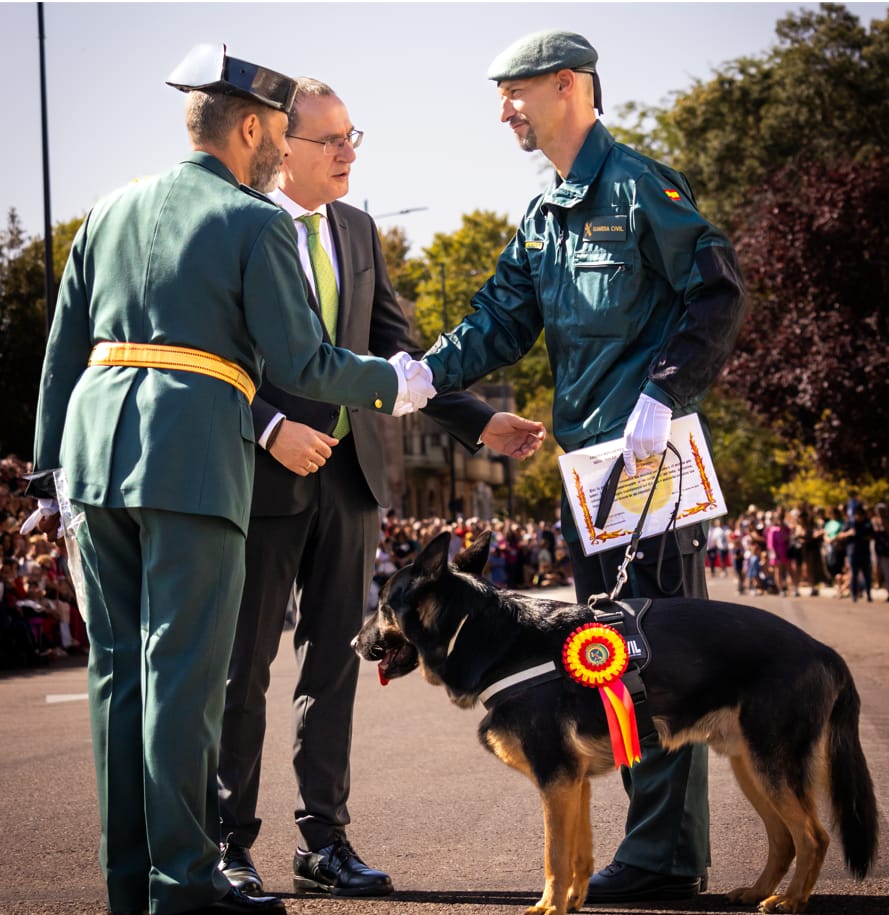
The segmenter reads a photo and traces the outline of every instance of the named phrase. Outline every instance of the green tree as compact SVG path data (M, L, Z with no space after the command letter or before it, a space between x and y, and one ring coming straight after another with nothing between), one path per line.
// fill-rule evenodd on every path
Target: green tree
M784 450L784 443L779 435L762 420L751 414L744 401L727 393L723 385L712 390L704 401L703 412L710 424L714 462L729 515L736 515L744 511L750 503L764 506L773 504L775 491L785 480L787 473L786 461L779 459Z
M889 143L889 18L872 22L870 32L842 4L822 3L819 10L802 10L779 21L776 27L777 45L761 57L742 57L723 66L708 80L696 80L688 91L672 94L670 107L624 107L623 114L630 122L620 137L630 141L688 174L703 209L720 224L728 225L756 199L759 184L776 170L810 161L826 163L849 157L865 160ZM793 171L787 170L784 179L791 180Z
M817 164L795 170L792 182L780 171L760 188L758 201L739 222L738 246L752 301L752 312L723 375L731 390L746 401L783 439L814 449L820 470L855 477L889 472L889 325L885 295L889 284L889 155L877 155L866 161L847 161L830 167Z
M10 209L6 229L0 232L0 388L3 392L3 412L0 424L0 454L15 453L26 458L31 457L40 376L46 341L44 258L42 238L29 239L23 231L15 209ZM53 256L55 276L60 278L75 233L83 219L76 219L56 226L53 232Z
M802 10L778 21L775 46L763 55L728 62L708 80L695 82L689 91L672 95L670 107L627 106L620 138L688 173L705 214L730 228L748 285L750 316L722 377L722 388L747 405L746 417L728 403L723 406L737 421L730 434L751 441L766 429L779 438L770 461L780 472L773 486L786 486L815 461L819 475L858 477L888 472L889 426L885 393L889 372L886 335L887 211L889 180L884 150L889 140L889 17L871 23L868 31L843 5L824 3L816 10ZM743 469L755 491L770 485L752 465ZM718 463L722 477L735 473Z
M389 276L396 293L408 300L415 301L417 296L417 288L422 277L424 268L422 262L415 258L409 258L410 243L404 229L398 225L384 230L378 229L384 258Z
M422 276L417 287L417 329L422 342L427 347L432 345L444 328L451 331L471 309L470 303L473 295L494 272L499 255L516 231L506 217L485 211L476 211L462 217L461 227L454 233L437 233L421 258ZM552 378L544 341L542 335L529 353L504 372L503 379L513 385L518 409L524 411L529 400L540 388L552 388Z
M544 423L548 432L544 443L533 457L519 464L514 490L515 499L519 514L536 519L549 520L557 517L561 499L561 478L558 463L558 456L563 453L552 434L553 389L541 388L528 398L522 411L530 417Z

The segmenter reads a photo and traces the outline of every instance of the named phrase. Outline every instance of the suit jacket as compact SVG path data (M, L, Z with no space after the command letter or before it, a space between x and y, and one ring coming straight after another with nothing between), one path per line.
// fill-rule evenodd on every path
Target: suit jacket
M357 353L371 353L387 358L404 349L418 358L423 352L411 335L388 276L376 225L367 213L340 201L327 206L340 275L340 300L337 327L337 344ZM282 515L302 511L316 497L312 478L293 474L258 445L252 514L260 515ZM294 396L265 378L252 406L257 440L278 411L289 419L328 433L334 428L339 410L337 403L322 404ZM424 411L469 449L478 450L478 438L494 411L475 396L463 392L435 397ZM359 464L374 498L383 506L388 500L385 456L380 430L380 421L373 411L352 406L348 412ZM317 302L309 289L309 304L320 314Z
M163 176L130 186L98 204L80 227L64 272L42 374L35 444L35 470L66 469L72 499L105 507L145 507L225 517L247 531L254 462L253 422L246 398L227 382L191 372L86 365L94 343L105 340L181 345L201 349L239 364L258 385L264 361L266 376L281 388L310 397L334 397L349 404L391 412L397 391L396 375L388 364L323 344L322 324L307 304L292 220L267 198L239 184L221 160L198 151Z

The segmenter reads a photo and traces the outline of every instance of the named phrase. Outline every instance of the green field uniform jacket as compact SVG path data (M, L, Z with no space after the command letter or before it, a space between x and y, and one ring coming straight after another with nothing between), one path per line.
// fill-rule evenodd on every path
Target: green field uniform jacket
M618 143L600 122L594 123L566 179L556 181L528 207L514 238L499 257L495 274L472 299L473 312L453 331L442 336L427 357L439 393L463 388L504 365L515 363L544 331L555 385L554 436L566 451L621 437L627 419L642 391L671 407L676 417L692 411L716 377L734 343L743 315L743 290L734 254L726 237L699 214L684 176Z

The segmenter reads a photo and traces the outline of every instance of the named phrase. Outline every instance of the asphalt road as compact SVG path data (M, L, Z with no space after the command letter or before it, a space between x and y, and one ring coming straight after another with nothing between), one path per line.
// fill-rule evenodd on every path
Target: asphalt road
M350 838L365 860L391 873L397 892L383 900L350 900L292 895L289 867L296 836L291 813L293 787L289 761L289 708L293 664L286 635L273 670L260 813L265 822L253 855L269 890L286 896L288 913L428 915L518 915L535 902L543 885L541 812L533 785L480 748L475 735L480 710L459 710L417 674L380 688L373 664L362 666L354 734ZM102 882L97 862L98 823L86 703L86 676L84 659L68 659L35 672L7 674L0 679L0 915L92 915L105 912ZM889 801L889 608L885 591L876 591L874 603L839 601L826 592L815 598L739 598L779 613L840 650L852 668L863 702L861 733L880 801L884 837ZM740 794L724 760L712 754L710 790L713 860L708 893L691 902L669 906L584 907L586 912L655 913L718 913L745 910L729 906L721 893L750 881L765 861L765 836L759 822ZM838 840L830 848L823 874L809 907L810 915L887 915L889 911L889 852L883 850L873 875L860 884L843 872ZM598 864L608 863L621 835L626 803L617 773L593 782L593 816ZM711 597L736 600L730 579L711 578ZM573 599L568 589L546 594Z

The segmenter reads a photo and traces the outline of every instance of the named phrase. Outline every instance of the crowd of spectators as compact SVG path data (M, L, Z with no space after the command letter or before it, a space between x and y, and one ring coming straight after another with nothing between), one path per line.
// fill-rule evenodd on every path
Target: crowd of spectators
M488 530L492 532L488 564L485 571L490 581L499 588L522 589L572 584L569 556L558 522L528 522L499 518L489 521L476 518L457 518L454 522L438 518L398 518L394 510L389 510L381 524L380 541L377 551L374 578L368 600L369 608L375 605L379 587L395 571L414 560L421 549L444 530L451 534L450 556L471 545L479 535Z
M889 510L884 502L870 508L852 495L846 504L814 509L805 506L762 510L752 505L738 518L718 519L710 525L707 546L709 574L735 577L738 593L799 595L804 587L809 595L871 600L875 588L889 589ZM24 495L28 465L13 455L0 460L0 551L3 563L0 578L0 668L33 666L88 650L86 631L67 572L64 540L51 542L42 534L22 535L19 528L34 508L34 500ZM443 531L450 531L452 556L490 528L492 537L486 575L496 587L514 589L572 585L570 564L559 522L525 522L501 517L490 522L481 519L399 518L392 509L382 519L373 581L368 606L374 606L380 584L398 569L414 560L422 547Z
M52 541L37 531L26 537L19 529L35 507L35 500L24 495L26 484L24 477L30 466L13 455L0 460L0 554L3 558L0 576L0 668L29 667L46 664L49 660L87 651L86 628L77 606L73 588L67 573L64 541Z
M709 530L707 548L710 574L735 575L739 593L801 596L801 588L807 588L809 596L818 596L826 588L831 597L872 600L872 591L878 587L886 589L889 601L889 508L882 502L870 509L852 494L846 504L814 509L807 506L761 510L752 504L739 518L712 524Z

